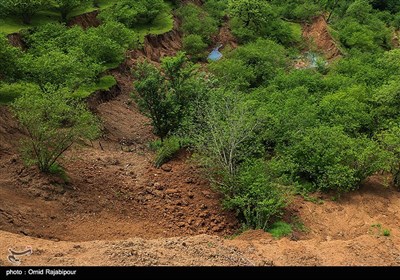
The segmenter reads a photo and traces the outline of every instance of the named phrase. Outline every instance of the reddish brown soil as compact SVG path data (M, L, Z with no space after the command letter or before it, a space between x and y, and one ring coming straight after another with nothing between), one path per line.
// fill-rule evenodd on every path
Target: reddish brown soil
M231 31L230 26L228 21L226 21L221 27L219 31L218 35L213 38L214 45L213 47L218 44L221 44L223 48L228 48L233 49L237 48L238 44L237 40L233 35Z
M104 240L84 242L52 241L28 237L3 231L0 234L0 265L10 264L6 261L8 247L21 251L27 246L33 247L33 256L22 257L22 265L193 265L221 265L225 266L250 265L299 265L303 266L328 265L377 265L381 266L400 265L400 208L398 204L400 193L381 185L381 177L372 177L359 191L345 195L337 201L333 201L326 195L320 196L324 204L316 204L296 197L291 210L298 214L305 227L305 231L277 240L272 238L270 234L260 231L248 231L231 240L215 236L203 235L170 238L144 239L128 235L126 239L111 241ZM81 228L89 225L85 221L74 225L75 231L81 230L87 233L90 231ZM121 226L115 220L110 219L102 221L112 227ZM21 199L14 195L11 199L16 203L24 203L27 208L27 200ZM390 236L383 236L382 229L390 229ZM91 231L104 230L98 228L100 223L96 223ZM36 207L35 201L31 201L30 207ZM104 219L108 216L99 216L99 219ZM381 224L381 230L376 226Z
M147 238L181 236L206 233L224 236L233 233L237 225L233 214L222 210L219 202L220 196L210 189L207 181L203 180L194 167L187 163L188 154L183 152L177 159L159 169L154 168L152 163L154 154L147 149L148 142L154 139L148 119L140 114L128 96L124 94L116 99L100 105L97 109L106 133L101 140L82 146L77 146L66 155L62 162L69 177L69 184L60 179L42 175L34 168L24 168L21 159L14 153L16 142L4 140L4 149L0 162L0 229L16 233L47 239L81 241L104 239L110 240L133 237L142 237ZM15 137L6 131L2 138Z
M146 36L143 46L142 50L136 50L129 52L128 57L131 57L128 61L130 66L132 66L132 63L135 63L137 59L145 57L149 60L156 62L160 62L161 58L168 56L174 56L178 51L182 49L182 35L179 30L180 23L177 17L176 19L175 17L173 30L161 35L150 35Z
M308 44L312 48L317 48L317 50L323 52L327 59L330 60L335 58L341 55L341 53L332 37L329 32L327 23L324 16L319 16L313 20L311 24L306 23L303 27L303 36L306 40Z
M80 26L84 29L86 29L90 27L97 27L99 26L101 22L100 21L97 17L99 13L98 11L95 11L91 12L74 17L69 20L67 25L70 26L76 25Z

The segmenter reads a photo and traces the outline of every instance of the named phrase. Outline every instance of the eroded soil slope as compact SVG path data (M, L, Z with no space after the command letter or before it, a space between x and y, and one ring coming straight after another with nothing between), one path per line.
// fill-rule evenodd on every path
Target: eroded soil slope
M346 195L336 202L323 196L323 205L317 204L297 198L291 210L300 216L308 230L275 241L269 234L261 231L248 231L231 240L220 237L207 235L153 239L131 238L119 241L57 242L23 236L2 231L0 235L0 265L9 265L6 258L8 248L23 249L27 246L33 247L33 255L23 257L22 265L170 265L222 265L226 266L249 265L311 265L400 265L400 207L398 203L400 196L399 192L386 188L373 178L359 191ZM376 228L377 224L390 231L390 236L386 237Z

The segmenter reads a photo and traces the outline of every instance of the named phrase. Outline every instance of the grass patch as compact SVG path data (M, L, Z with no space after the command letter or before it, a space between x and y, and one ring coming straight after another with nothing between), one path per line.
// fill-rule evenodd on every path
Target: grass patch
M0 19L0 32L5 33L6 35L19 32L24 29L25 29L42 25L49 23L55 23L60 21L61 17L60 13L54 12L52 6L47 10L38 12L32 19L31 25L25 25L19 17L8 17ZM69 18L94 11L100 9L100 10L105 9L109 7L118 2L118 0L100 0L99 3L100 8L96 8L91 5L91 3L85 6L79 7L69 14Z
M0 104L8 104L12 102L23 94L23 93L28 94L33 94L38 91L38 86L34 84L30 83L23 82L19 82L17 83L10 83L12 84L4 83L0 83Z
M172 13L172 4L171 4L167 1L166 9L159 14L155 19L151 25L139 25L136 27L132 29L139 34L139 42L143 44L145 36L150 34L155 35L163 34L168 32L172 30L174 25L174 21Z
M309 230L304 224L300 218L299 216L293 216L291 219L291 223L293 230L300 232L309 232Z
M165 163L166 163L172 159L179 151L181 147L181 139L175 136L173 136L168 138L163 141L161 147L158 149L155 161L155 165L158 169L159 168Z
M1 87L0 89L0 104L7 104L12 102L20 95L9 91L2 91Z
M91 85L84 85L80 87L77 91L72 94L73 97L81 98L85 98L89 96L93 93L100 90L109 90L109 89L117 84L117 82L113 76L109 75L100 78L98 83Z
M109 8L110 7L116 3L118 3L118 0L98 0L99 8L94 7L91 3L88 3L88 5L80 7L76 9L72 12L70 13L69 18L92 12L96 10L100 10Z
M271 225L271 226L268 231L273 237L278 239L285 236L290 235L293 231L292 227L291 225L287 223L282 221L278 221Z
M287 22L288 26L289 26L294 39L297 43L301 42L303 39L302 32L302 28L301 24L292 22Z

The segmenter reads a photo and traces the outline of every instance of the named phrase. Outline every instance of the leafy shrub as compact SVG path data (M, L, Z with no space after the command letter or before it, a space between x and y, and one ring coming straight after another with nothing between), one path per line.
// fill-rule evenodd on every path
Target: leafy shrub
M223 189L221 190L225 193L224 206L228 209L235 210L240 218L242 218L245 224L251 227L266 230L273 218L279 217L282 213L282 210L285 206L287 201L286 198L285 193L282 187L272 182L270 178L267 176L265 164L262 160L255 160L244 163L235 179L234 184L229 192Z
M297 39L295 37L288 23L285 23L279 16L274 6L271 6L268 1L260 0L255 0L251 1L245 0L230 0L228 6L229 13L232 19L231 22L232 33L243 43L253 41L260 37L272 39L280 43L288 45Z
M191 118L194 113L192 109L194 104L207 88L203 80L199 79L197 75L196 67L186 58L185 53L181 52L174 57L167 57L162 59L161 70L147 62L139 63L133 74L137 80L134 85L136 91L134 97L137 101L141 111L151 118L155 134L162 139L166 138L167 136L183 127Z
M263 39L259 39L256 41L242 46L227 54L224 59L214 64L210 68L223 83L225 85L229 88L237 88L243 90L246 88L253 88L270 82L280 71L286 67L287 60L286 55L286 51L284 47L270 40Z
M22 55L21 51L17 48L11 46L8 41L7 38L0 33L0 79L5 80L11 80L15 79L18 74L18 58Z
M333 127L321 126L305 130L304 133L298 133L292 141L293 144L287 147L284 152L285 155L283 160L289 163L291 168L287 168L297 177L297 180L305 180L314 183L315 190L321 189L326 190L332 189L341 192L349 191L355 189L361 181L379 170L388 170L390 165L390 154L382 150L375 142L365 138L351 138L344 133L342 127Z
M68 98L68 91L62 90L56 90L49 88L46 93L38 91L34 93L24 94L14 102L13 109L23 128L26 129L28 137L23 143L22 148L24 158L28 164L36 164L42 172L49 172L57 161L75 142L81 138L95 139L99 134L99 126L96 118L86 109L84 104Z
M12 84L4 83L0 83L0 103L8 103L13 101L19 97L23 94L35 94L39 89L39 88L36 84L20 82L18 83L10 83Z
M207 44L205 43L200 35L192 34L188 35L183 38L183 47L187 54L194 56L196 58L200 58L205 55L204 54L206 47L207 49Z
M16 16L21 18L24 24L30 24L33 16L38 12L42 10L47 6L50 5L49 0L0 0L0 10L6 15L12 16Z
M177 15L181 18L182 22L181 28L185 35L192 35L190 34L201 36L204 42L210 43L212 35L218 31L218 22L214 19L205 11L201 8L191 3L184 5L177 10Z

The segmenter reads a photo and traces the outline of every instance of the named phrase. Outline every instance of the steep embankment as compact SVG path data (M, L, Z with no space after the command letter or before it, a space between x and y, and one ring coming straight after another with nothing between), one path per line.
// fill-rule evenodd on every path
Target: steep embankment
M320 51L325 55L326 59L330 60L337 57L341 55L341 52L337 46L335 41L329 32L329 28L324 16L319 16L312 21L312 23L308 23L303 25L303 36L307 43L307 45Z

